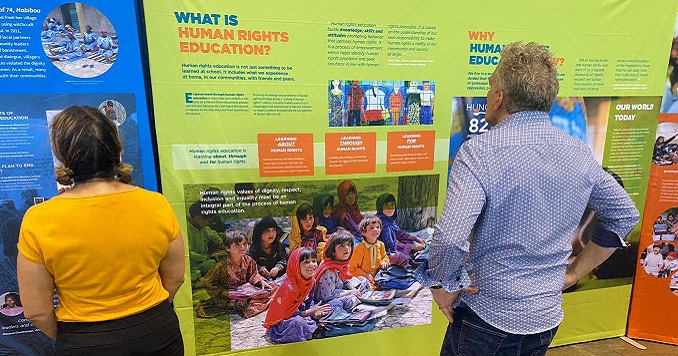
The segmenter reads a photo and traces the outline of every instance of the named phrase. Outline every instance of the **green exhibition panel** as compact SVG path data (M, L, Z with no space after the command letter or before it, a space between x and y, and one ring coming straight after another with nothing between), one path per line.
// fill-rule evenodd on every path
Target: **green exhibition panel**
M341 188L346 180L352 181L361 213L376 213L381 194L392 193L398 205L398 226L424 239L429 237L444 202L448 168L462 142L489 129L484 117L488 78L499 61L500 48L513 41L535 41L549 46L559 70L560 94L550 113L553 124L587 143L598 161L618 176L641 212L644 207L658 114L667 74L666 60L674 29L676 9L674 1L495 1L473 2L439 1L398 3L279 1L143 1L162 189L177 214L186 240L191 241L190 207L197 203L204 214L216 216L210 228L218 234L228 227L251 231L256 220L271 215L285 232L291 232L294 211L302 202L312 204L319 196L333 195L335 204L343 199ZM390 307L370 309L378 319L371 332L285 344L273 343L263 325L267 311L247 316L205 310L203 302L210 296L201 280L193 244L188 243L187 262L192 267L175 301L188 354L221 354L234 352L251 355L296 354L346 355L403 354L437 354L447 322L434 306L428 289L405 291ZM632 248L618 255L564 294L565 317L553 345L624 335L640 231L637 227L628 238ZM574 252L586 241L574 236ZM544 224L559 217L542 216Z

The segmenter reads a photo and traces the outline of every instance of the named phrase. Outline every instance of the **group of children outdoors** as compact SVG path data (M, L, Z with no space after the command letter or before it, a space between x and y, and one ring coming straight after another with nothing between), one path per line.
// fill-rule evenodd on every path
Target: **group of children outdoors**
M69 30L71 31L73 30L70 24L63 25L61 21L57 19L52 17L47 20L42 26L42 30L41 35L42 42L46 42L49 41L54 42L56 39L56 34L66 34Z
M78 36L78 30L67 24L64 28L57 19L50 18L47 23L42 24L41 38L42 42L47 44L48 57L52 60L57 61L67 61L82 57L89 53L95 53L102 56L106 63L112 63L114 60L115 45L112 37L108 37L108 32L106 28L101 28L99 34L93 31L92 25L85 25L85 32ZM57 43L57 35L62 35L63 41Z
M202 278L204 261L190 260L195 283L202 283L210 298L196 304L196 316L211 317L234 311L247 318L268 310L264 324L272 341L282 343L304 341L317 336L318 320L338 307L350 313L361 301L357 298L366 292L377 289L375 276L379 270L387 269L393 263L407 268L415 253L427 247L425 241L399 228L395 221L397 213L395 196L385 193L377 199L376 215L363 216L358 206L358 192L354 183L348 180L340 183L337 189L338 201L335 205L332 194L321 194L315 198L313 204L303 203L297 205L290 217L290 233L286 235L273 217L264 217L258 220L253 228L250 243L246 232L240 229L227 229L223 242L225 256L208 269ZM228 294L248 283L263 290L251 298L233 299ZM192 240L215 236L200 231L196 225L189 232L189 247L193 256L192 246L201 245ZM189 225L195 220L205 221L211 218L194 211L197 203L191 206ZM205 258L214 258L218 253ZM202 229L209 229L204 223ZM207 252L203 249L197 253Z

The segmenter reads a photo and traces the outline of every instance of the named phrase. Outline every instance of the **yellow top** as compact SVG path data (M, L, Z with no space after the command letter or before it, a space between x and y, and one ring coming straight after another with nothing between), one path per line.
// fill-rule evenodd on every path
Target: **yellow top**
M373 244L369 244L364 240L355 246L352 256L349 262L349 272L354 276L366 276L368 273L374 276L379 269L382 261L391 262L386 252L384 243L378 240Z
M178 222L168 202L161 194L136 188L128 191L85 197L56 197L32 207L26 212L21 229L18 246L20 253L28 259L44 265L54 278L59 300L56 316L59 321L70 322L91 322L117 319L142 312L167 299L169 294L162 286L158 270L160 261L166 254L170 244L180 233Z

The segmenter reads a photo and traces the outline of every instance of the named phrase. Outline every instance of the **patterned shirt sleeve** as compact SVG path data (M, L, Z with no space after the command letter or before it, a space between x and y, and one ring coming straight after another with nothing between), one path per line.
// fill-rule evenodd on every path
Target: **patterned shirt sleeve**
M589 206L595 211L598 216L598 223L591 239L598 245L602 247L626 247L624 240L635 226L639 219L639 213L633 202L622 186L608 173L598 166L593 167L594 185L589 202Z
M434 228L434 232L430 246L429 259L416 270L415 275L420 283L424 286L441 285L449 292L453 292L471 284L471 282L463 266L465 258L469 250L469 240L474 226L479 216L483 211L486 200L485 192L477 174L483 174L482 161L466 143L461 148L451 170L447 194L441 218Z

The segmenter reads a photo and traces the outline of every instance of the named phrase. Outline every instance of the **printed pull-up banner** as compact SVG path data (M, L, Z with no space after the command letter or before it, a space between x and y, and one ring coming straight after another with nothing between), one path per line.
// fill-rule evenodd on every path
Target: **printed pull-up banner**
M501 1L456 3L440 1L402 4L369 4L352 0L339 3L292 1L171 1L143 1L163 192L173 205L187 241L190 275L175 301L189 355L239 353L257 355L317 353L342 356L347 351L365 355L384 350L426 355L438 353L447 322L432 304L429 290L416 287L397 296L389 305L355 304L341 287L331 296L328 280L340 281L336 271L319 280L313 296L305 292L299 261L287 261L291 251L310 246L324 274L326 238L342 227L360 241L359 221L367 215L379 215L383 226L406 236L399 251L416 263L442 210L449 166L462 142L491 129L484 119L489 77L499 62L502 47L514 41L535 41L549 46L559 71L560 94L550 113L553 124L587 143L598 161L620 179L638 207L643 209L654 133L666 71L666 55L676 14L670 2L581 1L510 4ZM584 279L564 295L565 318L553 345L624 335L635 262L628 249ZM343 309L348 320L357 312L369 311L375 321L338 329L317 320L312 304L321 300ZM588 212L571 243L574 257L589 240L585 232L596 216ZM261 289L248 300L233 297L252 287ZM360 272L356 261L354 277L375 273L372 263ZM365 256L364 246L356 244L352 256ZM637 247L639 228L626 239ZM538 217L547 225L561 216ZM367 288L358 280L350 282L353 289Z
M10 1L0 5L0 146L0 228L2 251L0 258L0 320L2 328L0 339L0 355L49 355L54 353L54 341L43 334L25 318L16 276L17 244L22 217L28 208L56 196L59 188L55 179L54 168L57 163L50 150L49 125L54 116L71 105L96 107L115 123L124 142L123 160L134 167L132 184L155 190L157 188L141 53L142 45L139 40L137 9L133 0L111 1L68 2L49 0L45 1Z

